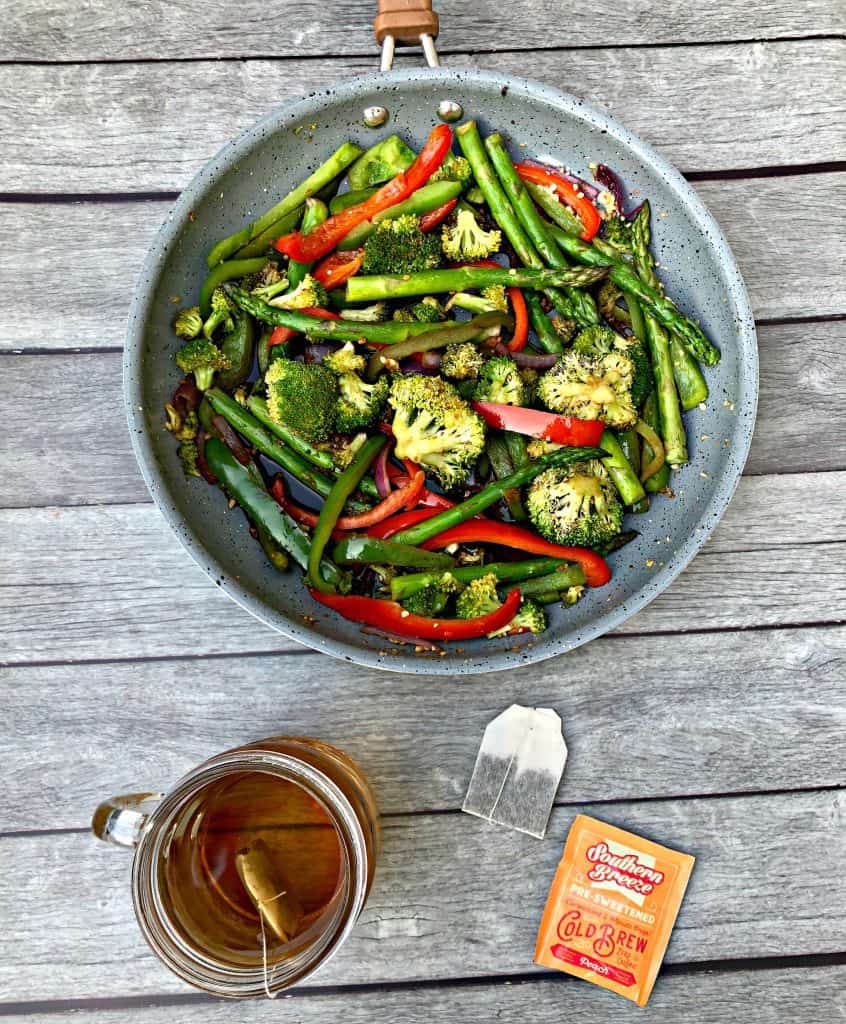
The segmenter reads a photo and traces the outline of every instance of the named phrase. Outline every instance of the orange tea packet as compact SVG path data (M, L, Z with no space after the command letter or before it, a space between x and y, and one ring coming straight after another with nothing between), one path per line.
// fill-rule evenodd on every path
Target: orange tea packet
M618 993L644 1007L649 998L696 858L667 848L587 816L579 814L572 825L549 894L538 933L534 963L558 969Z

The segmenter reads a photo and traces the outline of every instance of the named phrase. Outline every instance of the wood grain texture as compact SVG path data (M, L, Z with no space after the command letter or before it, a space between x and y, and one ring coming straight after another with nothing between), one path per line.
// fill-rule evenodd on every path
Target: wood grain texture
M0 394L0 421L16 423L14 438L0 435L0 452L5 472L0 475L0 508L149 501L149 496L135 461L126 429L121 394L121 369L119 353L72 354L4 355L0 358L6 386ZM846 385L838 371L838 353L846 344L846 322L768 326L760 328L761 394L755 435L746 474L786 473L833 470L846 467ZM48 432L41 418L31 416L45 393L51 394L51 418ZM785 416L785 408L803 410L801 415ZM839 502L840 480L831 500ZM825 436L825 444L809 440ZM694 439L695 445L708 443Z
M337 993L299 990L285 995L277 1002L253 1001L247 1013L251 1024L278 1024L281 1017L296 1024L323 1024L327 1021L343 1021L347 1024L370 1024L374 1021L390 1021L405 1024L431 1024L432 1020L479 1024L521 1024L533 1020L559 1020L566 1008L566 1019L585 1018L593 1024L630 1024L634 1006L592 985L584 984L566 976L534 969L529 981L476 982L447 987L369 990ZM724 1024L727 1019L758 1024L819 1024L821 1012L830 1013L830 1021L846 1015L846 968L839 966L813 968L742 970L725 973L703 972L679 974L670 967L660 974L646 1010L650 1024ZM231 1024L237 1012L228 1001L183 1002L175 998L147 1006L86 1008L85 1024L125 1024L128 1019L145 1024ZM38 1012L39 1003L34 1003L26 1018L29 1024L56 1024L54 1013ZM3 1013L0 1006L0 1021L16 1024L21 1016Z
M296 650L299 646L260 624L229 600L186 555L152 505L117 505L106 507L0 510L0 535L15 538L15 544L0 548L0 633L4 637L2 662L96 659ZM846 621L846 544L842 539L844 473L751 478L740 486L750 488L749 498L733 502L711 541L671 587L619 629L621 633L676 632ZM188 603L205 629L180 636L173 628ZM817 500L821 486L830 497L825 504Z
M513 674L506 685L500 675L478 676L459 685L439 677L411 677L357 668L351 680L349 666L318 654L57 666L19 666L0 672L6 710L16 727L0 734L0 759L7 780L0 829L22 831L48 822L53 829L85 828L92 809L109 793L168 790L187 770L218 752L260 736L316 734L348 752L366 770L384 814L457 810L463 800L485 725L510 702L555 708L561 714L570 755L558 802L602 801L834 786L846 783L846 709L841 698L846 664L846 627L722 634L718 646L709 635L599 639L563 658ZM647 665L668 666L660 675L643 675ZM608 756L625 735L625 756ZM40 770L31 770L36 749Z
M5 142L0 192L87 192L180 190L218 148L265 113L340 78L375 70L370 59L348 58L341 61L271 61L69 65L0 65L0 134ZM579 51L578 58L543 52L532 55L531 75L609 108L627 127L653 144L684 171L744 168L842 159L846 154L842 107L846 82L841 74L843 47L837 39L797 42ZM504 53L455 59L502 73L526 74L525 54Z
M546 841L489 825L462 813L389 818L384 821L384 844L371 896L347 945L312 979L315 986L500 975L529 970L538 922L566 831L579 810L697 856L697 864L666 955L669 963L840 951L846 942L846 902L837 898L831 870L846 856L845 791L602 805L554 809ZM131 912L128 856L81 833L0 837L0 852L6 873L22 883L0 889L0 917L16 926L0 933L0 1000L26 1000L36 991L44 999L182 992L184 986L148 952Z
M0 287L7 293L13 288L18 301L0 307L0 351L52 349L59 347L115 347L123 344L128 304L146 250L170 206L167 201L123 202L99 203L0 203ZM846 174L814 174L766 179L752 179L697 183L696 188L723 228L744 275L755 315L759 318L830 316L846 313L846 280L840 269L846 262L846 239L831 209L846 206ZM74 257L72 261L31 260L31 253L42 251L58 220L73 241ZM76 295L76 302L51 308L49 323L44 322L44 291Z
M375 6L372 0L341 0L330 5L309 0L298 3L292 16L276 19L269 32L266 7L256 0L239 4L237 23L233 24L232 9L224 3L187 0L177 3L154 2L117 8L106 0L93 0L82 8L68 0L30 0L26 5L4 4L4 59L70 61L222 57L376 54L372 28ZM628 44L706 42L742 38L769 39L843 32L845 23L836 6L823 0L810 0L801 10L787 0L722 3L711 12L693 0L684 0L671 7L659 8L647 0L638 0L614 12L614 37ZM459 0L437 0L442 32L438 43L441 53L469 50L498 50L515 46L532 51L549 47L600 46L608 43L608 24L601 19L581 18L577 39L555 0L513 0L507 5L467 4ZM369 57L375 71L376 57Z

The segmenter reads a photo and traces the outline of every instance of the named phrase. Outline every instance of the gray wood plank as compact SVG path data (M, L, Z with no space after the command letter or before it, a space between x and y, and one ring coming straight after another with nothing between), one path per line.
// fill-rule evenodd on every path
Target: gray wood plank
M24 6L8 4L4 12L5 23L4 58L17 60L70 61L259 56L323 56L327 54L376 53L371 24L375 8L371 0L339 0L329 5L307 0L297 5L295 17L278 19L268 31L266 7L254 0L239 5L237 25L233 25L231 9L225 3L185 0L177 5L155 2L117 9L106 0L96 0L82 8L68 0L31 0ZM642 44L714 41L741 38L767 39L842 32L845 26L836 6L821 0L811 0L800 10L785 0L723 3L711 11L691 0L661 10L646 0L638 0L614 12L614 39L629 45ZM525 49L605 45L609 41L608 26L602 19L581 18L577 39L555 0L514 0L509 5L467 4L457 0L437 0L441 22L440 51L497 50L518 44ZM32 32L33 21L40 31Z
M5 472L0 476L0 508L149 501L148 494L132 454L121 401L121 370L119 353L1 356L5 387L0 397L0 421L16 423L14 436L0 436L0 458ZM846 384L836 370L836 354L846 342L846 322L765 326L760 329L761 393L756 432L746 472L752 474L822 471L846 467ZM31 414L46 393L51 395L50 424L47 433L42 418ZM802 409L802 416L784 416L785 408ZM694 447L709 443L693 438ZM814 440L825 436L825 444Z
M312 980L318 986L501 975L530 970L537 925L566 831L578 809L697 856L697 864L666 956L669 963L842 951L846 937L846 901L841 877L832 870L846 854L843 824L846 791L765 796L617 804L555 809L546 841L489 825L463 814L421 815L385 819L383 850L370 899L347 946ZM180 992L184 987L148 952L131 913L128 855L99 844L89 834L60 834L0 838L5 875L27 883L0 889L0 915L15 926L0 933L0 999L70 999Z
M530 1020L558 1020L566 1006L568 1020L583 1016L594 1024L628 1024L635 1011L632 1005L592 985L582 984L565 976L537 972L525 982L480 982L435 988L363 989L340 993L296 990L281 997L281 1004L258 1000L249 1004L248 1017L255 1024L277 1024L281 1015L297 1024L343 1020L348 1024L428 1024L432 1021L460 1021L464 1024L488 1024L493 1018L501 1024L523 1024ZM758 1024L819 1024L819 1020L845 1016L846 967L823 966L815 968L740 970L679 974L671 968L660 974L646 1010L651 1024L724 1024L727 1019ZM165 1001L158 1005L124 1007L94 1006L72 1018L88 1024L124 1024L130 1018L140 1024L171 1024L177 1016L181 1024L229 1024L238 1013L229 1002L208 1000L197 1004ZM54 1012L35 1012L26 1015L30 1024L53 1024L58 1020ZM0 1020L13 1024L20 1017L3 1013L0 1006Z
M295 60L281 64L269 61L83 65L9 65L0 67L0 134L4 139L4 164L0 192L96 192L180 189L218 148L264 113L339 78L375 69L369 57L336 61ZM842 46L836 39L802 42L580 51L578 62L559 53L535 53L531 61L531 74L608 108L632 130L651 142L683 170L706 170L796 164L844 158ZM475 63L501 73L524 74L528 66L523 53L459 56L453 63Z
M509 676L480 676L460 687L447 680L355 669L321 655L170 660L57 666L19 666L1 671L5 710L16 726L0 735L0 758L7 781L0 830L23 830L47 823L53 829L86 827L92 808L109 792L162 791L211 754L261 736L315 734L345 750L360 763L373 783L383 813L459 809L485 725L510 702L555 708L562 715L570 756L558 802L636 799L832 786L846 783L846 708L841 696L846 660L846 627L827 628L722 634L718 645L710 635L600 639L561 660L546 662ZM607 757L623 734L626 738L625 757ZM659 675L643 674L649 664L668 667ZM33 773L33 751L38 750L39 770Z
M0 286L8 293L12 288L18 300L0 309L0 350L34 350L61 347L113 347L122 345L129 299L147 248L171 204L161 201L60 204L0 203ZM757 318L780 318L839 315L846 312L846 282L839 270L846 262L846 240L830 210L846 204L846 174L815 174L778 178L701 182L695 186L724 229L743 272ZM73 242L73 261L31 261L31 254L41 249L58 220ZM45 314L44 292L76 295L74 304L62 303ZM801 234L795 230L798 222L804 224Z
M295 644L258 623L231 602L188 558L151 505L28 509L0 511L0 535L15 538L15 545L0 548L0 633L4 636L3 662L168 656L298 649ZM843 474L801 474L793 476L751 478L750 500L732 504L714 538L674 584L621 628L625 633L678 632L841 621L846 619L846 544L841 539L843 516L836 514L844 497ZM199 635L174 633L173 623L179 621L187 602L206 626ZM773 558L773 531L777 523L782 558ZM822 486L834 505L817 501ZM656 569L660 567L660 551L655 554Z

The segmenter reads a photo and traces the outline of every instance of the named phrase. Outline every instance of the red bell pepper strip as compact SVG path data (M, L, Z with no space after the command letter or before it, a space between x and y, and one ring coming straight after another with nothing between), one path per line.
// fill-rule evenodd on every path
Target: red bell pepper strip
M468 544L490 543L512 548L531 554L546 555L578 563L583 570L587 584L592 587L601 587L611 579L610 568L601 556L586 548L560 545L544 540L528 530L511 524L487 520L469 520L438 534L419 546L427 550L437 550L453 544Z
M424 473L418 472L403 488L394 491L370 510L355 516L342 516L337 519L334 530L342 534L356 530L362 530L380 523L409 504L415 504L424 484ZM316 526L318 514L297 505L288 498L281 478L277 478L271 489L274 498L297 521L312 528Z
M574 447L599 446L605 427L600 421L584 420L568 416L553 414L538 410L505 404L485 402L473 402L472 406L491 427Z
M292 329L279 325L274 328L268 340L268 348L284 343L291 340L298 332ZM337 313L317 307L308 307L298 311L319 319L330 320L337 320L342 318Z
M312 271L312 276L328 290L332 290L343 285L360 270L363 262L364 254L364 249L357 249L346 251L335 251L328 256Z
M521 289L514 287L507 287L506 293L511 304L515 322L514 331L511 339L505 344L509 351L516 352L524 348L528 339L529 323L526 305ZM501 270L501 264L488 259L467 263L450 264L454 267L493 268Z
M546 187L552 186L563 203L571 207L581 221L584 229L580 237L585 241L590 241L596 234L601 224L601 218L595 206L572 182L550 170L530 164L516 164L515 168L521 179Z
M429 232L443 222L450 214L458 202L457 196L439 207L421 216L419 222L419 226L422 232Z
M520 605L520 588L512 589L501 606L493 612L470 619L433 619L409 613L397 602L353 595L339 595L335 593L322 593L310 588L310 594L319 603L335 611L348 620L379 628L399 636L432 640L468 640L485 636L506 626L514 617Z
M402 530L410 527L428 519L439 513L442 509L438 507L429 507L416 509L399 513L372 526L365 531L368 536L381 539L387 539Z
M312 262L329 254L347 234L364 221L372 219L375 215L405 199L422 186L441 165L453 142L453 134L449 126L442 124L435 127L417 157L408 169L396 176L365 201L332 216L307 235L297 232L283 236L276 241L275 249L300 262Z

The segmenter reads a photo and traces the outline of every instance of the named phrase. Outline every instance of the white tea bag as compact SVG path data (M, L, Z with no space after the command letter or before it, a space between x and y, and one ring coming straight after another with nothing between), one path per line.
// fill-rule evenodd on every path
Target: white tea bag
M555 796L567 759L567 748L561 732L561 718L550 708L531 709L515 704L491 721L486 728L462 810L497 824L501 824L540 838L544 837Z

